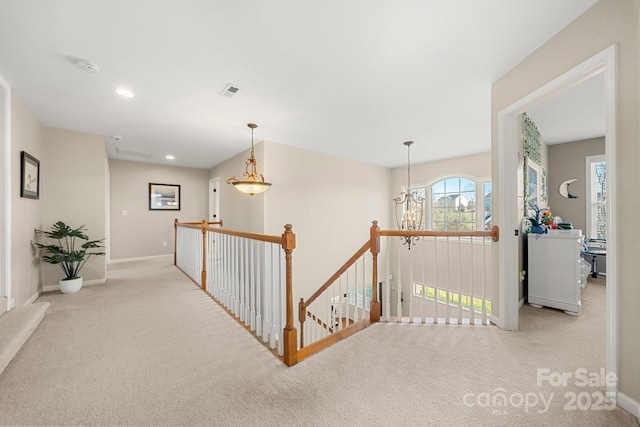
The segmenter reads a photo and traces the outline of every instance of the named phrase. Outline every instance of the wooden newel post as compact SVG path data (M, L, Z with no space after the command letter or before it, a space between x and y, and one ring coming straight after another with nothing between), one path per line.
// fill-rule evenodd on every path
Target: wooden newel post
M207 231L208 223L206 219L202 221L201 231L202 233L202 263L201 282L201 286L202 290L206 292L207 288L206 283L207 277L206 264L207 256L206 252L207 246Z
M285 231L282 235L282 247L285 252L286 274L286 325L283 332L284 356L284 363L288 366L294 366L297 362L297 331L293 324L294 323L293 304L292 266L292 252L295 247L295 235L292 231L292 225L288 224L285 227Z
M177 265L177 234L178 220L176 217L174 220L174 265Z
M381 307L378 294L378 255L380 251L380 239L378 221L373 220L370 230L370 236L372 259L372 299L370 305L370 320L372 323L379 322L380 319Z

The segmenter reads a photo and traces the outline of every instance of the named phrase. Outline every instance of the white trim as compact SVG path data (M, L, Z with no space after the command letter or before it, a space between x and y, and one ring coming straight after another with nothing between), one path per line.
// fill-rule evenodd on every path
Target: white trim
M4 91L4 146L0 148L2 152L0 155L0 172L3 176L4 182L4 187L0 191L1 198L0 203L0 209L3 209L4 220L4 224L0 225L3 229L4 240L0 244L0 271L4 272L3 277L0 278L5 284L7 304L7 312L12 308L11 263L11 227L12 223L11 208L11 151L11 88L7 81L0 75L0 86Z
M519 310L523 308L522 307L524 306L524 300L525 302L524 298L521 298L519 302L518 307Z
M588 238L593 238L592 232L593 232L592 214L592 210L593 202L591 198L592 194L592 178L591 169L592 163L598 163L604 161L606 162L606 154L601 155L585 156L585 172L586 190L585 194L586 202L586 228L584 231L584 235Z
M83 281L82 286L90 286L98 284L102 284L106 283L106 278L102 279L98 279ZM43 288L43 292L48 292L60 290L60 288L59 284L55 284L57 285L53 285L45 286Z
M634 416L640 421L640 402L633 399L624 393L619 391L617 394L616 402L618 406L630 413Z
M37 291L33 296L26 301L24 305L28 305L33 303L39 298L42 293L39 291Z
M497 246L499 303L499 313L504 324L504 329L512 329L518 325L517 264L517 239L511 238L511 230L519 228L515 223L519 217L514 209L517 199L516 158L517 139L512 131L519 115L528 107L554 95L559 91L576 85L604 71L605 99L605 143L607 167L609 171L617 171L616 152L617 143L616 114L617 74L616 60L618 47L614 44L511 105L498 113L498 164L496 170L497 179L493 182L502 201L498 207L500 227L503 231L502 235L509 238L500 239ZM617 216L616 173L607 173L607 235L609 239L607 249L606 324L606 371L618 374L618 313ZM607 387L607 391L615 396L618 391L617 386Z
M139 257L120 259L114 259L110 260L110 264L116 264L129 262L142 261L160 259L173 257L173 254L163 254L165 255L160 255L143 257Z

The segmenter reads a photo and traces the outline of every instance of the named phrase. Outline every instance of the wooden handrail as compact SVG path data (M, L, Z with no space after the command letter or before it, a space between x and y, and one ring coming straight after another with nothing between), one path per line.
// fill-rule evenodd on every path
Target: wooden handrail
M491 231L443 231L425 230L419 231L397 230L381 230L377 233L381 236L398 237L412 236L421 237L491 237L495 243L499 240L499 229L497 226L493 226Z
M300 310L305 309L312 303L351 266L365 253L370 249L371 241L367 241L357 252L347 261L309 298L305 302L302 298L300 301Z
M238 230L227 229L211 227L207 227L207 230L210 231L221 234L223 234L255 240L271 243L279 244L283 244L283 237L281 236L270 235L259 233L238 231Z

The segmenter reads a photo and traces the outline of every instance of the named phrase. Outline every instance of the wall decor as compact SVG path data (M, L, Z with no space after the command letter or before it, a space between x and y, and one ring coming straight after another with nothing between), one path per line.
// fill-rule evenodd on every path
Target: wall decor
M149 183L149 210L180 210L181 195L180 194L180 185Z
M529 158L538 165L542 166L541 144L540 139L540 133L535 123L528 117L526 113L522 113L523 120L522 124L524 141L523 143L524 153L525 157Z
M21 153L21 189L20 193L21 197L35 199L39 199L40 175L40 162L34 157L23 151Z
M572 179L569 179L562 182L559 187L559 193L564 197L570 199L578 198L579 197L574 195L569 192L569 185L579 180L575 178Z
M544 205L546 205L547 201L548 187L547 172L545 168L541 168L540 183L540 202Z

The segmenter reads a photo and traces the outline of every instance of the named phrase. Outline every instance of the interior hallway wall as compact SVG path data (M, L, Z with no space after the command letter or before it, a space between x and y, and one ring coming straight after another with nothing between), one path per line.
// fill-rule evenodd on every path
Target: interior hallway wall
M11 229L11 273L12 297L15 301L16 307L22 306L38 294L42 287L39 263L36 250L31 243L35 236L34 229L42 229L43 201L43 193L42 179L46 177L41 168L40 200L20 197L21 150L40 160L42 167L44 159L44 129L30 110L13 92L11 98L11 178L12 182L11 197L12 222Z
M44 128L43 158L41 162L41 171L42 181L41 188L43 205L42 222L44 230L50 230L51 225L59 220L74 228L85 224L90 241L106 237L106 190L105 160L107 156L104 136L53 128ZM106 280L106 260L104 256L95 256L90 258L80 273L85 281ZM59 266L44 263L44 286L55 285L65 276Z
M114 260L173 254L175 233L173 224L175 218L182 222L200 221L207 218L208 202L208 181L209 171L205 169L189 168L113 159L109 159L110 178L111 258ZM181 197L181 210L149 210L149 183L169 184L180 185Z

